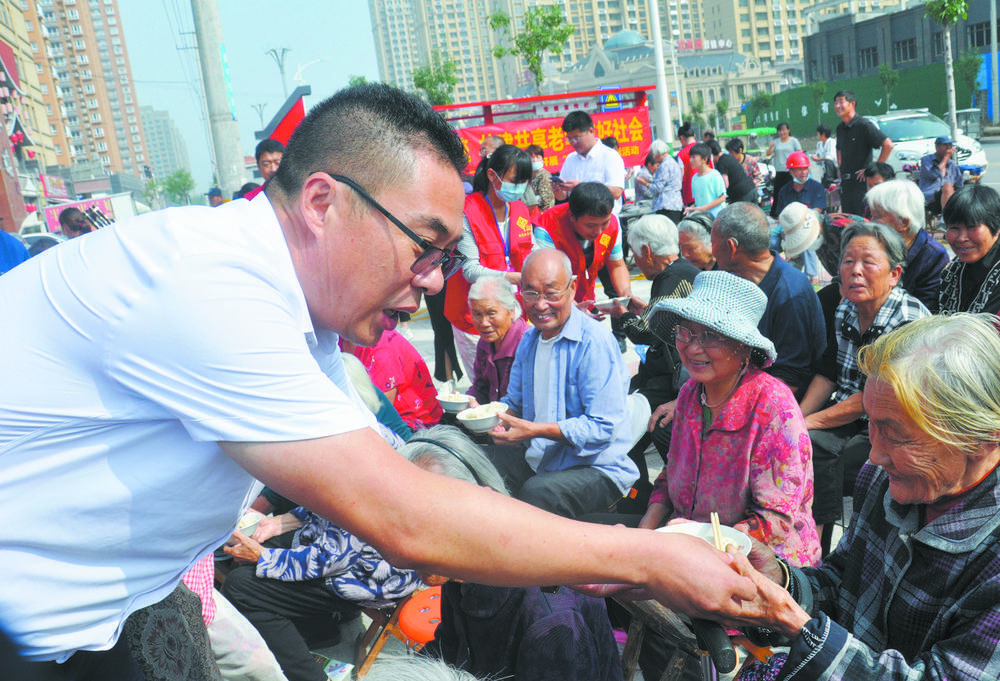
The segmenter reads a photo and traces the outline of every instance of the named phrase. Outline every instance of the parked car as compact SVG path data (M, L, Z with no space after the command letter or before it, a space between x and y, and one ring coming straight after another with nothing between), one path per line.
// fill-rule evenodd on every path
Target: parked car
M62 234L50 232L35 232L33 233L22 233L18 235L28 249L29 255L34 256L66 240Z
M895 111L889 114L868 116L893 142L895 146L888 161L899 174L905 167L919 167L921 158L927 154L935 152L934 141L939 136L950 136L950 128L946 122L925 109L909 109ZM966 180L977 181L986 170L988 166L986 155L980 143L976 140L963 134L960 128L955 143L955 151L954 158L964 173Z

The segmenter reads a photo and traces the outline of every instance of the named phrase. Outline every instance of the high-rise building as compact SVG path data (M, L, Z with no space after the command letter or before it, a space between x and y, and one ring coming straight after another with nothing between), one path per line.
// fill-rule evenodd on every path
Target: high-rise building
M368 0L381 80L409 90L413 89L413 70L427 62L435 50L458 63L459 80L454 95L455 101L475 101L511 97L531 82L522 59L509 57L499 60L492 55L496 46L507 43L504 34L489 27L489 17L499 10L510 16L512 30L516 33L523 26L526 13L531 8L556 4L564 11L567 22L576 29L559 55L547 54L545 72L557 72L585 59L592 48L603 45L610 37L624 30L646 32L649 22L648 3L635 0L566 0L556 3L551 0L491 0L481 3L471 3L458 0ZM696 3L685 0L662 0L660 6L661 22L665 38L690 39L702 35L702 21Z
M804 52L804 38L811 33L819 19L829 15L849 13L854 15L898 9L902 2L898 0L702 0L703 32L702 38L729 40L739 52L780 67L781 63L797 63L800 73Z
M22 5L25 19L37 25L41 37L44 41L54 79L47 95L42 94L53 111L61 111L66 127L70 157L74 163L95 162L106 172L128 173L141 178L143 166L149 164L127 51L116 0L38 0ZM39 62L39 67L44 69L44 62Z
M179 170L184 170L190 173L190 164L187 149L183 137L171 118L168 112L143 105L140 112L151 172L155 178L161 180Z

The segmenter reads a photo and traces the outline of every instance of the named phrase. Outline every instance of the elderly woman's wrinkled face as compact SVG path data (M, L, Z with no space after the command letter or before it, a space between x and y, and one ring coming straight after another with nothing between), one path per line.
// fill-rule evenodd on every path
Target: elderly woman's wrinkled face
M687 232L679 232L679 245L680 251L683 257L701 270L708 270L715 264L715 259L712 252L711 247L706 245L702 240Z
M891 227L902 235L905 235L909 230L909 221L904 219L892 212L885 210L881 207L872 205L871 210L871 221Z
M737 341L722 335L703 325L689 320L681 320L675 329L675 343L683 364L695 381L708 385L729 383L742 368L745 358L748 354L745 346Z
M506 335L514 319L514 315L512 311L494 299L485 300L470 300L470 306L472 323L482 338L492 343L499 343Z
M903 504L924 504L934 502L943 496L957 492L976 481L968 479L969 460L965 454L945 446L920 429L902 407L890 385L875 379L869 379L864 388L863 404L870 421L869 428L872 448L869 457L870 462L882 467L890 478L889 491L894 500Z
M971 227L960 224L949 224L945 235L946 239L960 261L964 263L975 263L984 257L997 241L998 235L992 234L987 226L982 224Z
M843 253L840 266L841 288L841 295L857 305L870 304L878 308L884 303L892 289L898 282L902 272L902 267L891 268L888 257L882 245L875 237L866 235L853 238L847 245Z

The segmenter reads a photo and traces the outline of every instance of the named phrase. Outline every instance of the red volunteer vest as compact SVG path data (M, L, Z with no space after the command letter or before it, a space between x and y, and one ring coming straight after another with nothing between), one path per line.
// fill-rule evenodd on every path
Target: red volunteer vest
M568 202L554 206L540 215L537 224L549 234L556 248L565 253L571 261L573 273L577 278L576 301L595 300L595 284L597 273L606 263L617 236L619 227L617 218L613 215L608 227L594 242L594 256L590 267L586 267L586 259L577 235L572 226Z
M466 197L464 213L469 222L478 249L481 265L500 272L508 271L508 264L503 241L491 206L482 192L472 192ZM509 203L509 213L510 269L519 272L532 247L532 227L526 206L520 201ZM478 333L472 324L468 301L469 283L462 272L458 272L447 281L444 309L445 317L456 327L468 333Z

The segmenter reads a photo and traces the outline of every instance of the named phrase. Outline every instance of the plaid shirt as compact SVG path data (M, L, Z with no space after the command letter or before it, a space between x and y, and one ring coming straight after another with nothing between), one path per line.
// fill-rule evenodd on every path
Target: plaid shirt
M792 569L795 584L792 592L805 610L814 616L793 642L779 678L794 681L810 679L862 681L869 680L929 680L968 681L1000 678L1000 472L996 469L941 516L922 527L923 507L899 504L889 496L889 478L882 469L867 463L859 474L851 523L837 549L817 568Z
M871 326L862 334L859 329L857 308L854 303L845 299L841 301L836 311L835 322L837 333L837 362L838 372L836 391L834 401L838 403L864 389L865 377L858 365L858 353L862 346L871 344L882 335L911 321L930 316L930 312L920 301L907 293L899 285L890 290L889 296L876 315Z

